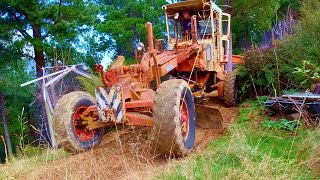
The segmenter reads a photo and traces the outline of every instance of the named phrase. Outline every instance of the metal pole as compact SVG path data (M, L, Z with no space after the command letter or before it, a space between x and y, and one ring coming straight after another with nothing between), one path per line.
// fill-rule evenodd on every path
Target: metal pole
M42 85L43 97L45 108L46 113L47 117L47 121L48 127L47 132L49 132L50 138L51 143L52 147L56 147L57 145L53 129L53 124L52 126L53 120L52 113L51 113L47 99L46 86L46 84L45 79L41 79L43 80ZM45 75L45 69L43 66L43 75ZM69 68L68 68L64 70L69 70ZM49 76L48 76L46 77L51 77Z
M31 81L21 84L20 86L23 87L25 86L41 80L45 79L45 78L59 74L69 69L70 68L62 70L61 70L51 74L44 76L40 78L35 79Z

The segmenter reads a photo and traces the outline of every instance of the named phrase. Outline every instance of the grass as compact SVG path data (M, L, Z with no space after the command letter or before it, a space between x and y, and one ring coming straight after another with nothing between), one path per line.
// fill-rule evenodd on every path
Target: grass
M306 129L301 126L293 132L276 128L267 128L262 126L261 123L270 119L262 113L263 109L259 102L260 101L243 103L239 109L240 113L235 124L232 125L224 136L214 140L209 144L207 148L181 160L174 160L170 161L169 165L158 169L150 174L155 175L154 179L245 179L320 179L320 164L319 160L320 154L320 129L310 130ZM70 155L62 150L51 150L38 148L27 146L17 157L11 160L8 164L0 165L0 179L11 179L20 178L25 176L29 177L31 172L35 171L41 167L46 165L45 171L47 179L54 179L58 177L57 173L66 179L74 179L88 177L99 179L109 177L104 166L110 157L105 154L98 156L92 153L86 153L79 159L74 159L71 167L69 162L54 168L49 162ZM134 159L135 166L143 167L143 163L139 163L138 151L141 153L144 148L139 144L139 149L134 145L133 149L137 150L132 154L137 154L137 158ZM80 166L83 160L89 163L92 171L88 172L87 166ZM135 169L130 170L126 173L131 177L135 173ZM72 174L76 167L80 174ZM311 166L312 162L316 162L317 166ZM137 175L135 179L144 178ZM34 173L35 177L40 173ZM124 157L122 160L127 161ZM142 138L138 136L135 138Z
M308 130L301 127L297 128L295 133L283 130L264 128L261 126L261 122L268 118L262 114L262 107L259 102L248 102L241 105L240 110L240 114L236 123L232 126L224 137L212 141L209 145L203 152L195 154L181 161L174 163L166 170L157 174L155 179L249 179L320 179L320 174L317 174L319 166L312 169L310 165L310 160L315 157L319 163L319 159L320 155L314 156L319 150L320 144L320 129L316 130Z
M0 163L0 179L13 179L17 178L23 174L25 174L37 169L37 168L42 166L50 162L51 161L64 157L68 156L68 153L63 150L59 149L57 150L43 149L38 147L26 146L17 156L17 157L12 158L9 163L1 165Z

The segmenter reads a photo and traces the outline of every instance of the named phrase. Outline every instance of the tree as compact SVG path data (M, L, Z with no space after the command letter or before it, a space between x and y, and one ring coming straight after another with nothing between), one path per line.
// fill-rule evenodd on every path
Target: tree
M3 64L3 62L9 61L4 58L6 56L1 56L3 53L0 52L1 61L0 62L0 115L1 121L3 126L0 126L1 135L3 131L5 137L9 156L13 155L12 154L13 145L20 140L18 136L12 136L14 135L20 134L20 130L21 124L19 124L18 119L19 115L21 115L21 111L23 107L27 107L32 100L34 93L34 87L31 86L21 89L20 84L28 80L32 77L25 72L26 65L23 61L19 61L16 63L9 64L7 63Z
M280 20L284 18L287 12L288 8L295 10L299 9L299 0L260 0L262 1L248 0L245 1L241 0L219 0L215 3L220 4L227 5L227 8L223 7L224 10L232 15L233 44L237 48L247 48L251 47L252 43L257 43L259 42L263 32L269 29Z
M87 52L83 53L78 47L80 36L86 32L91 32L99 12L99 8L93 1L89 0L31 0L27 1L21 0L2 0L0 3L0 43L2 46L0 49L7 57L3 65L8 72L2 74L1 78L11 77L8 82L12 81L21 74L25 74L25 68L21 69L13 67L12 62L8 59L13 59L17 64L22 63L27 59L31 59L35 61L37 77L43 76L41 69L47 63L54 58L54 56L63 54L63 61L75 62L75 60L82 59L89 57ZM46 118L40 98L37 103L39 123L43 121L42 117ZM13 97L18 97L24 94L12 91ZM7 99L11 102L16 99ZM37 94L41 94L40 88Z
M298 13L298 11L301 5L300 0L280 0L280 6L278 11L278 15L280 19L281 19L286 16L288 9L291 9L297 13Z
M98 30L106 35L103 41L106 46L117 53L125 56L133 58L134 48L137 42L147 42L146 39L147 32L146 31L145 23L149 21L153 23L153 27L154 33L155 38L160 38L164 36L165 29L164 20L164 14L161 6L168 3L164 0L152 0L154 1L143 0L139 1L135 0L122 0L108 1L106 0L102 2L107 5L105 7L104 5L103 20L98 26Z
M90 1L78 0L54 0L50 1L44 0L31 0L27 1L23 0L2 0L0 3L0 35L4 36L8 39L14 40L14 47L18 48L19 56L34 59L36 63L36 71L38 76L41 76L41 68L45 66L45 59L46 53L56 47L60 48L66 46L71 47L72 42L81 32L86 31L93 25L96 19L96 15L98 11L98 7ZM25 49L33 48L33 51L25 52Z
M4 96L1 92L0 95L0 112L3 125L4 132L6 144L7 146L7 151L8 151L7 153L9 154L9 158L11 158L12 154L13 154L11 142L8 128L8 125L5 114L6 114L6 111L4 103Z
M274 22L274 19L280 6L280 0L262 0L258 1L252 0L248 0L244 1L240 0L231 0L229 1L231 8L232 24L233 36L234 44L236 48L242 47L247 48L251 47L252 42L258 42L260 39L263 32L271 28Z

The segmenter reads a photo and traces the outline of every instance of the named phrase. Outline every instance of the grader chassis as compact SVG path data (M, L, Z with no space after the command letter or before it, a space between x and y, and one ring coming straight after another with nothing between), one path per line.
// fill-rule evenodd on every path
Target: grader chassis
M127 125L153 127L159 150L164 153L171 153L180 155L189 153L193 148L195 141L196 118L200 127L222 128L222 118L219 110L206 106L206 98L205 94L210 93L224 98L226 106L233 106L237 104L236 71L232 71L232 58L230 44L230 15L225 13L211 1L197 0L191 0L163 6L166 20L169 50L164 50L163 40L156 40L155 47L151 22L146 23L148 35L148 46L147 51L141 43L135 52L137 63L129 66L122 65L125 57L119 56L115 63L106 72L101 65L96 65L96 70L100 73L104 87L96 87L96 98L85 92L74 92L64 95L57 103L54 114L54 130L59 144L68 150L74 152L85 151L98 146L103 136L105 127L122 124ZM192 29L190 33L184 32L181 25L185 19L180 15L187 10L191 15L191 25Z

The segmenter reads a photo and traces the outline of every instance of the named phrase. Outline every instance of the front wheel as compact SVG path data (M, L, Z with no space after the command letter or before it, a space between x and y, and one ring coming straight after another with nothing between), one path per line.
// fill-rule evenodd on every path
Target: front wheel
M63 147L66 151L77 153L77 152L86 151L96 147L99 145L102 139L104 129L102 128L91 131L89 131L83 127L82 128L77 126L77 120L86 109L88 107L96 104L94 99L89 93L78 91L67 94L60 98L55 108L53 119L54 120L53 125L54 131L59 145Z
M190 152L194 146L195 140L196 119L194 101L191 91L188 86L187 82L183 80L179 79L172 79L162 83L158 89L155 99L155 103L153 109L154 128L160 152L171 155L184 155Z

